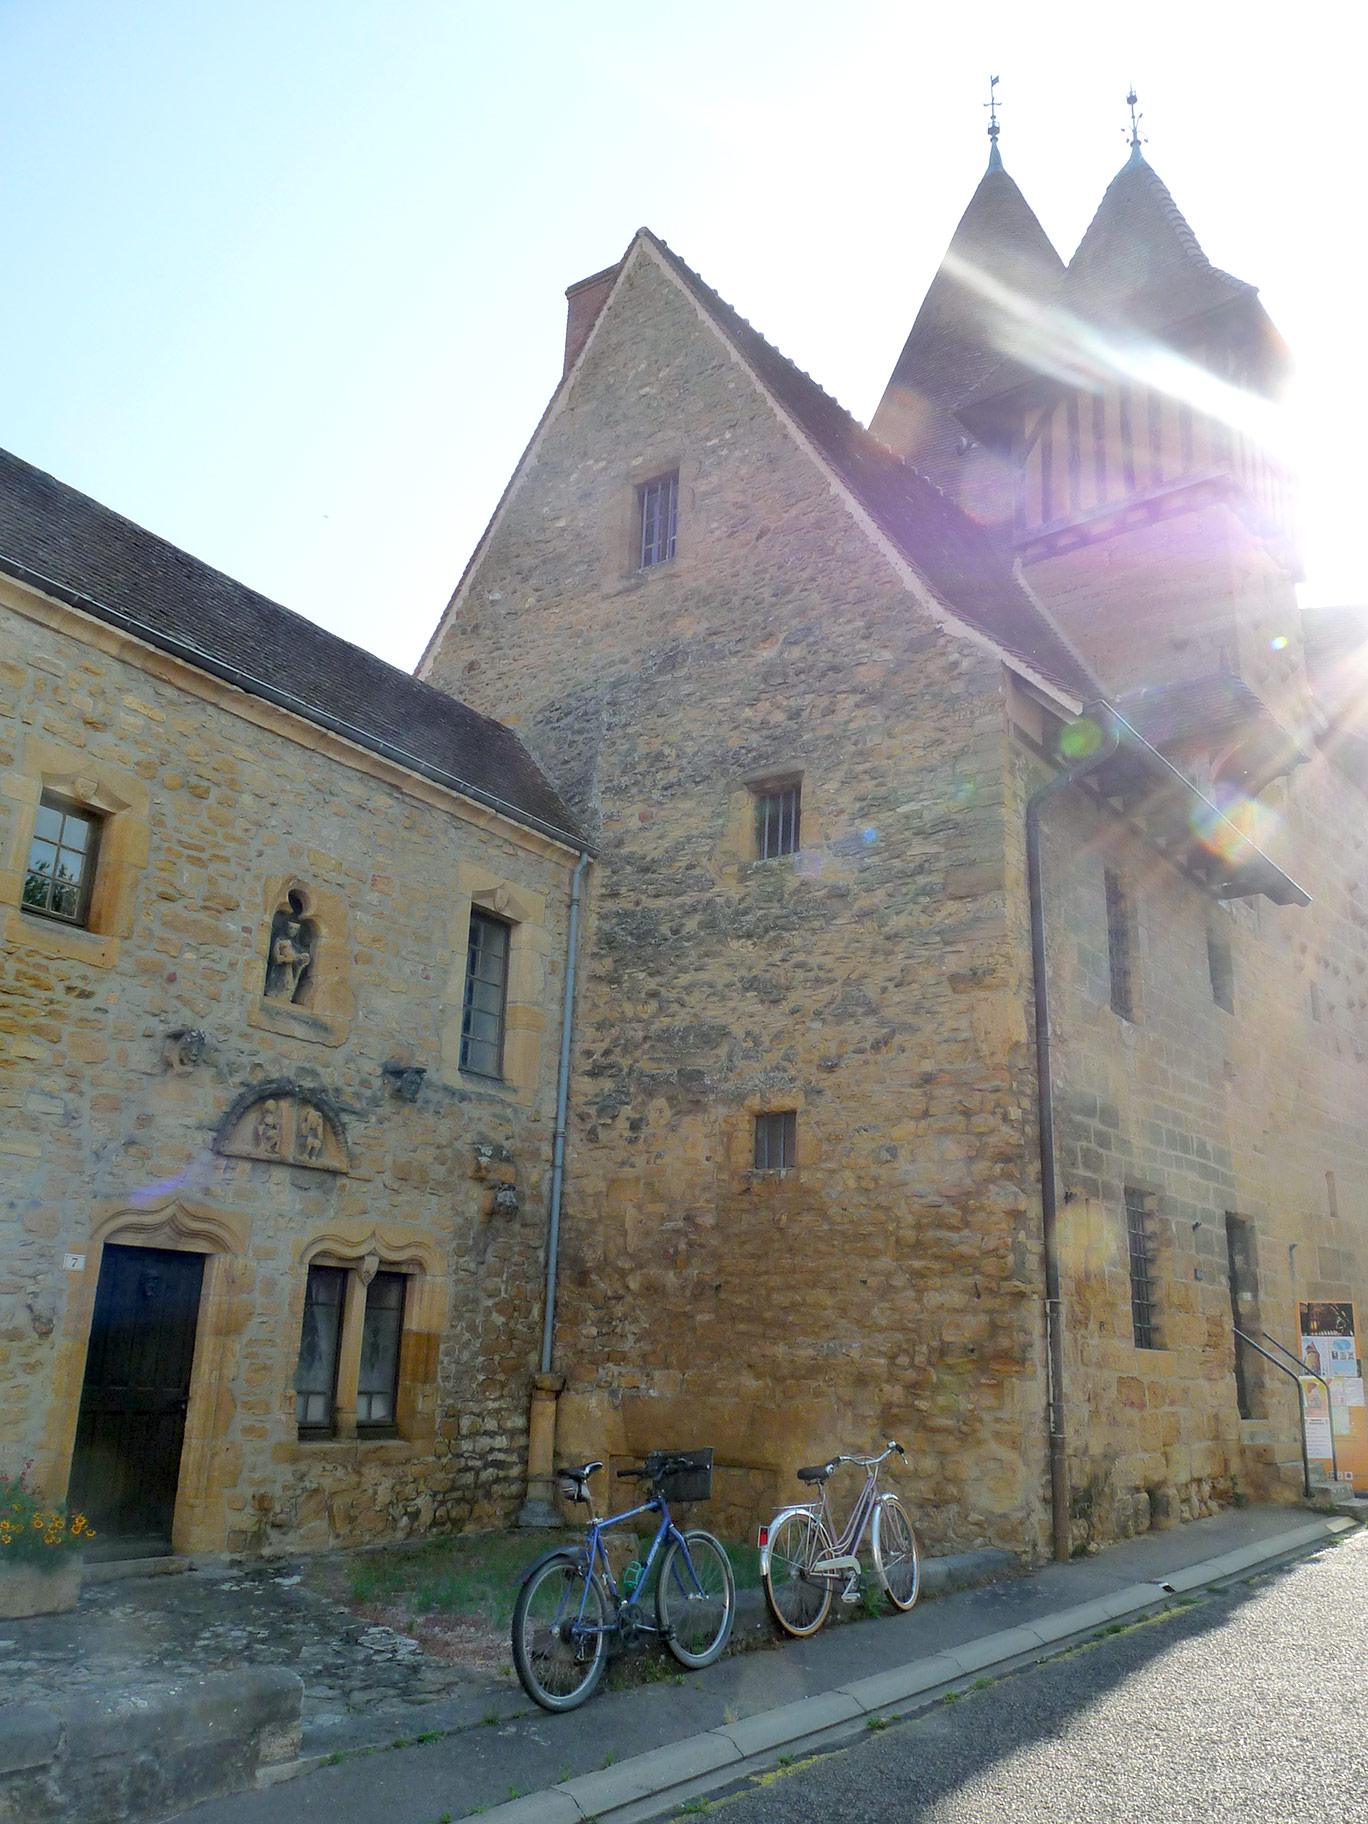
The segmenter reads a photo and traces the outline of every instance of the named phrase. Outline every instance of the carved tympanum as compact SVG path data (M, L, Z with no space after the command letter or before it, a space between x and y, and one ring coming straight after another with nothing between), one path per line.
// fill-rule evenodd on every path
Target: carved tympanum
M287 893L285 902L273 914L264 987L264 998L302 1006L309 1005L313 984L313 966L318 944L317 925L308 915L310 903L304 891L296 886Z
M344 1173L350 1170L346 1139L340 1118L324 1095L287 1082L256 1086L236 1100L221 1122L214 1145L219 1154Z

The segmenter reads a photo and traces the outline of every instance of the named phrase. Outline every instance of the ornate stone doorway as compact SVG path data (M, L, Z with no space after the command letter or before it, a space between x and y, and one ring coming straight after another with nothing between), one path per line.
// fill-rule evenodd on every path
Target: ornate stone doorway
M109 1244L103 1250L90 1333L69 1487L71 1502L87 1514L99 1537L91 1555L113 1559L170 1552L205 1259L196 1252Z

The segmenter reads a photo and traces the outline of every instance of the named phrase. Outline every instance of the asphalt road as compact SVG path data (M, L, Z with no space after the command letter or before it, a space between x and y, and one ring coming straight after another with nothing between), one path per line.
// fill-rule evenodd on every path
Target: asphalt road
M1345 1824L1368 1819L1368 1533L1357 1533L1340 1546L981 1689L904 1723L893 1723L846 1750L769 1775L766 1785L713 1801L708 1814L727 1824L1019 1824L1308 1824Z

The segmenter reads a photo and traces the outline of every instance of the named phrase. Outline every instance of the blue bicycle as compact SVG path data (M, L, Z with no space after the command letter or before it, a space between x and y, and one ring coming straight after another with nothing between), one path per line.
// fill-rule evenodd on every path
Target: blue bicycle
M552 1549L524 1571L513 1615L512 1648L517 1673L530 1698L549 1711L565 1711L586 1701L604 1673L610 1636L629 1641L641 1633L661 1636L677 1661L690 1669L705 1667L719 1658L729 1638L735 1613L735 1584L729 1560L719 1541L702 1529L679 1530L669 1515L668 1501L707 1500L711 1494L712 1449L687 1453L649 1452L644 1464L617 1473L649 1484L651 1499L627 1512L597 1519L588 1481L604 1464L599 1460L556 1472L573 1502L589 1507L589 1523L582 1545ZM660 1516L657 1532L643 1563L628 1566L618 1586L603 1543L604 1532L649 1512ZM655 1622L648 1621L641 1605L655 1569Z

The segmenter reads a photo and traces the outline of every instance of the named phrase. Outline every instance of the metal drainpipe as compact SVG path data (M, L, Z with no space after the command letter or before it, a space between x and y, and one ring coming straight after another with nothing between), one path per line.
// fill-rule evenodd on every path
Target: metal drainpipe
M556 1123L553 1142L552 1179L550 1197L541 1373L551 1374L561 1203L563 1181L574 998L582 876L591 856L582 852L572 877L557 1089Z
M1117 751L1119 733L1106 705L1096 704L1084 711L1098 720L1104 734L1100 747L1039 788L1027 802L1025 820L1032 961L1046 1306L1049 1407L1049 1446L1054 1556L1058 1562L1070 1561L1070 1495L1067 1459L1061 1293L1057 1227L1058 1211L1049 1005L1043 912L1040 814L1045 804L1069 788Z

